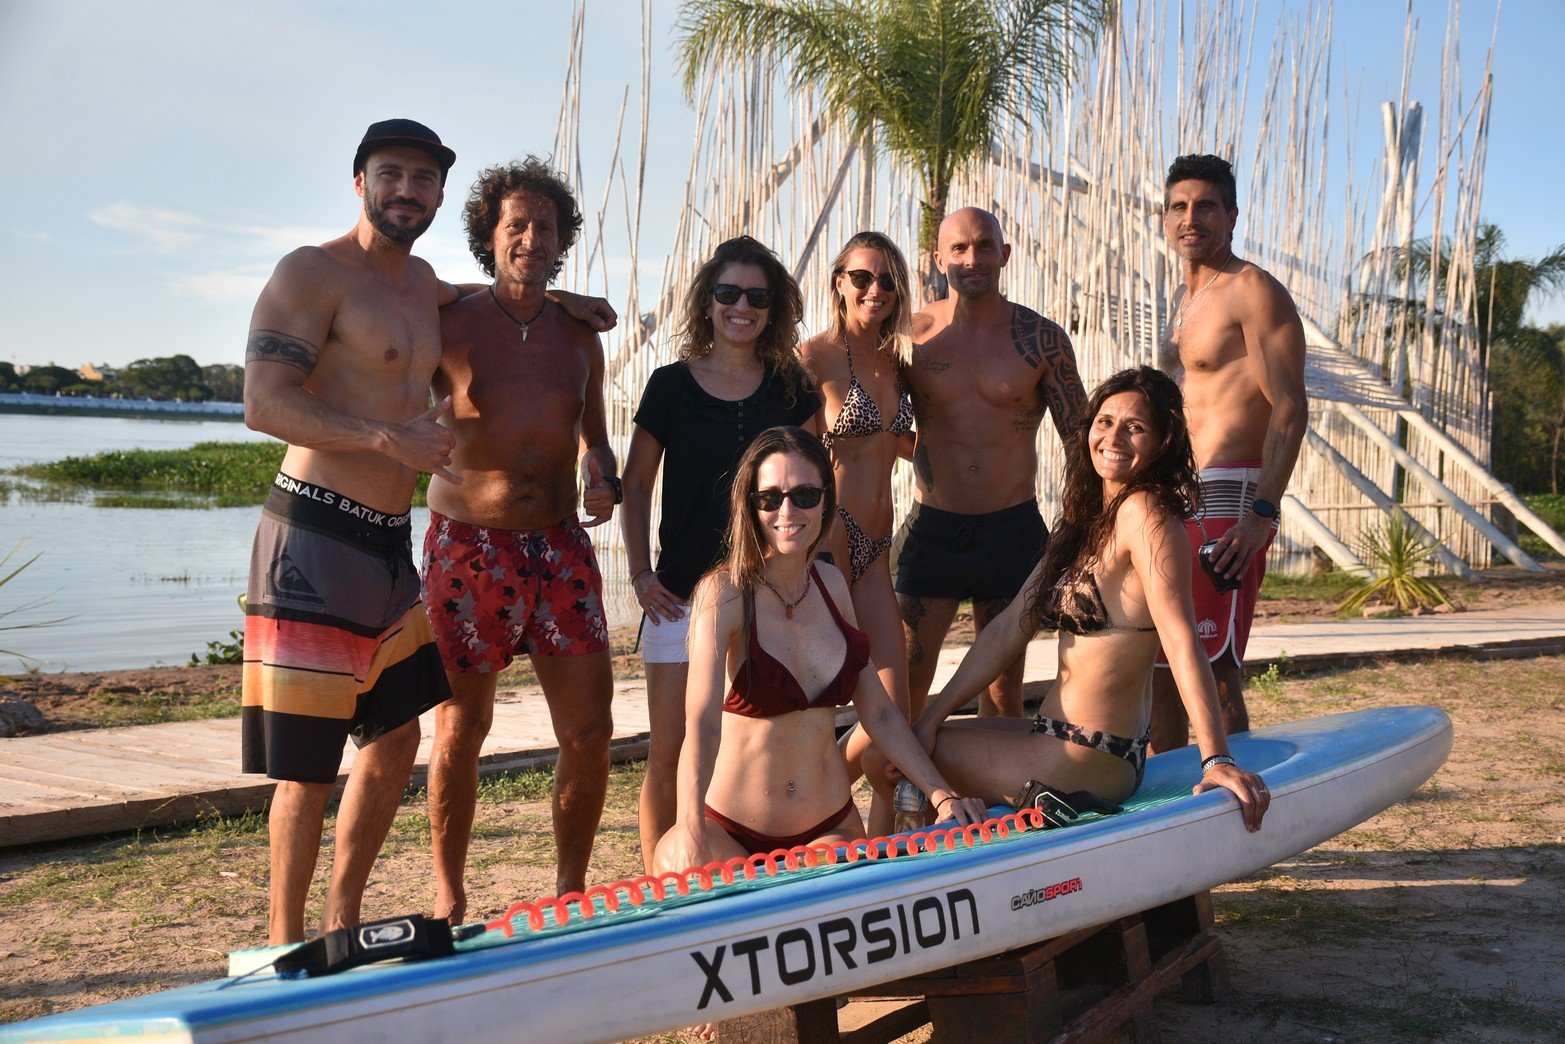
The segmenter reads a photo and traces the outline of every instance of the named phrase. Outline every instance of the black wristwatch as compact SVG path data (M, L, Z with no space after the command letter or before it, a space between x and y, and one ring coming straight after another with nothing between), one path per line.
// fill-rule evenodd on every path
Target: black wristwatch
M1277 521L1280 516L1280 509L1276 504L1264 499L1256 498L1251 505L1251 510L1258 515L1271 521Z
M611 487L613 494L613 505L620 505L623 501L623 488L621 479L617 476L607 476L602 480Z

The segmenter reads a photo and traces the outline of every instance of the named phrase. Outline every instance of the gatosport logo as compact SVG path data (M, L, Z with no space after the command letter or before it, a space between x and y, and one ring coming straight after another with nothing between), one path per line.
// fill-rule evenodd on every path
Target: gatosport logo
M410 920L400 920L390 923L361 928L359 934L359 944L366 949L373 949L393 946L408 941L414 934L414 926Z
M1018 911L1028 907L1079 891L1083 888L1083 880L1079 877L1050 885L1041 889L1032 889L1011 898L1010 906L1013 911Z

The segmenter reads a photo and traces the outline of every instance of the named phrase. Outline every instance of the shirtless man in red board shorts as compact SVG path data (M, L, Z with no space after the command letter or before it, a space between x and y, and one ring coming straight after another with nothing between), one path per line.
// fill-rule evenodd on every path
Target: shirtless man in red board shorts
M445 422L457 437L452 466L464 482L434 476L429 490L430 526L423 548L429 613L454 696L437 709L429 783L429 804L436 877L435 915L459 924L467 911L464 870L475 806L478 758L490 727L499 672L518 655L528 654L543 690L559 746L553 802L558 895L582 889L607 789L613 686L600 574L591 541L577 517L578 501L593 527L609 520L621 496L616 463L608 438L603 396L604 354L594 330L564 314L545 294L581 228L583 217L567 184L541 161L530 158L482 171L463 210L470 248L494 284L440 311L443 352L434 380L435 393L453 399Z
M1187 524L1194 554L1210 542L1206 558L1224 582L1222 592L1200 560L1194 563L1192 582L1198 632L1212 664L1226 734L1249 730L1240 671L1268 549L1280 520L1279 504L1292 472L1307 425L1303 327L1288 291L1266 271L1234 255L1233 235L1239 213L1231 164L1215 155L1187 155L1172 163L1165 182L1164 234L1179 257L1184 278L1160 365L1182 383L1186 416L1203 483L1200 515ZM1151 752L1183 747L1188 742L1188 722L1170 672L1161 658L1154 676Z

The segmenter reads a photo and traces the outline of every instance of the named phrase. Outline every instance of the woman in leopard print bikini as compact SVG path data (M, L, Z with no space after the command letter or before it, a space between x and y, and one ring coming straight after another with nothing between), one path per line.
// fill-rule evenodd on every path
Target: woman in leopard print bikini
M979 635L956 671L913 726L940 771L961 793L980 796L990 805L1015 802L1033 779L1066 793L1085 790L1111 802L1123 801L1142 783L1151 708L1150 674L1160 646L1167 653L1203 759L1197 792L1222 787L1236 795L1247 829L1257 830L1271 799L1262 778L1235 765L1223 733L1215 681L1197 637L1190 587L1191 551L1184 523L1198 505L1199 488L1179 386L1168 375L1145 366L1118 372L1095 389L1065 445L1066 469L1061 516L1051 527L1049 546L1018 597ZM985 688L1041 628L1059 631L1058 672L1035 718L946 718ZM863 758L873 784L886 786L879 750Z
M891 477L897 456L912 457L912 410L901 372L911 359L911 306L907 265L900 251L884 234L863 231L851 238L834 259L831 268L832 323L828 329L801 345L800 357L825 402L818 418L824 444L830 449L839 498L836 521L826 545L851 582L852 599L859 624L870 638L872 659L885 687L905 716L909 710L905 637L888 567L893 528ZM858 758L867 742L860 729L852 732L844 746L852 774L858 775ZM871 811L870 832L884 832L891 827L891 810L877 799Z

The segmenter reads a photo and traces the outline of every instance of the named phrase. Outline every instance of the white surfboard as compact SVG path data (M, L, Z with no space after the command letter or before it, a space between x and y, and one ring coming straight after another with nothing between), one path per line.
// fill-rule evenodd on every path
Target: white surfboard
M1119 815L1082 821L1064 830L1018 832L950 850L779 872L659 902L644 899L645 889L609 888L586 913L573 903L564 924L532 932L523 913L513 918L514 937L492 929L446 958L358 968L335 976L288 980L262 972L0 1027L0 1042L121 1038L192 1041L309 1039L339 1041L532 1039L554 1041L610 1041L765 1010L939 969L1085 928L1223 884L1310 848L1410 795L1442 766L1452 743L1451 721L1437 709L1406 707L1340 714L1256 731L1230 739L1238 763L1263 775L1273 798L1261 832L1246 833L1236 800L1225 791L1189 795L1199 775L1199 756L1193 747L1149 759L1144 786Z

